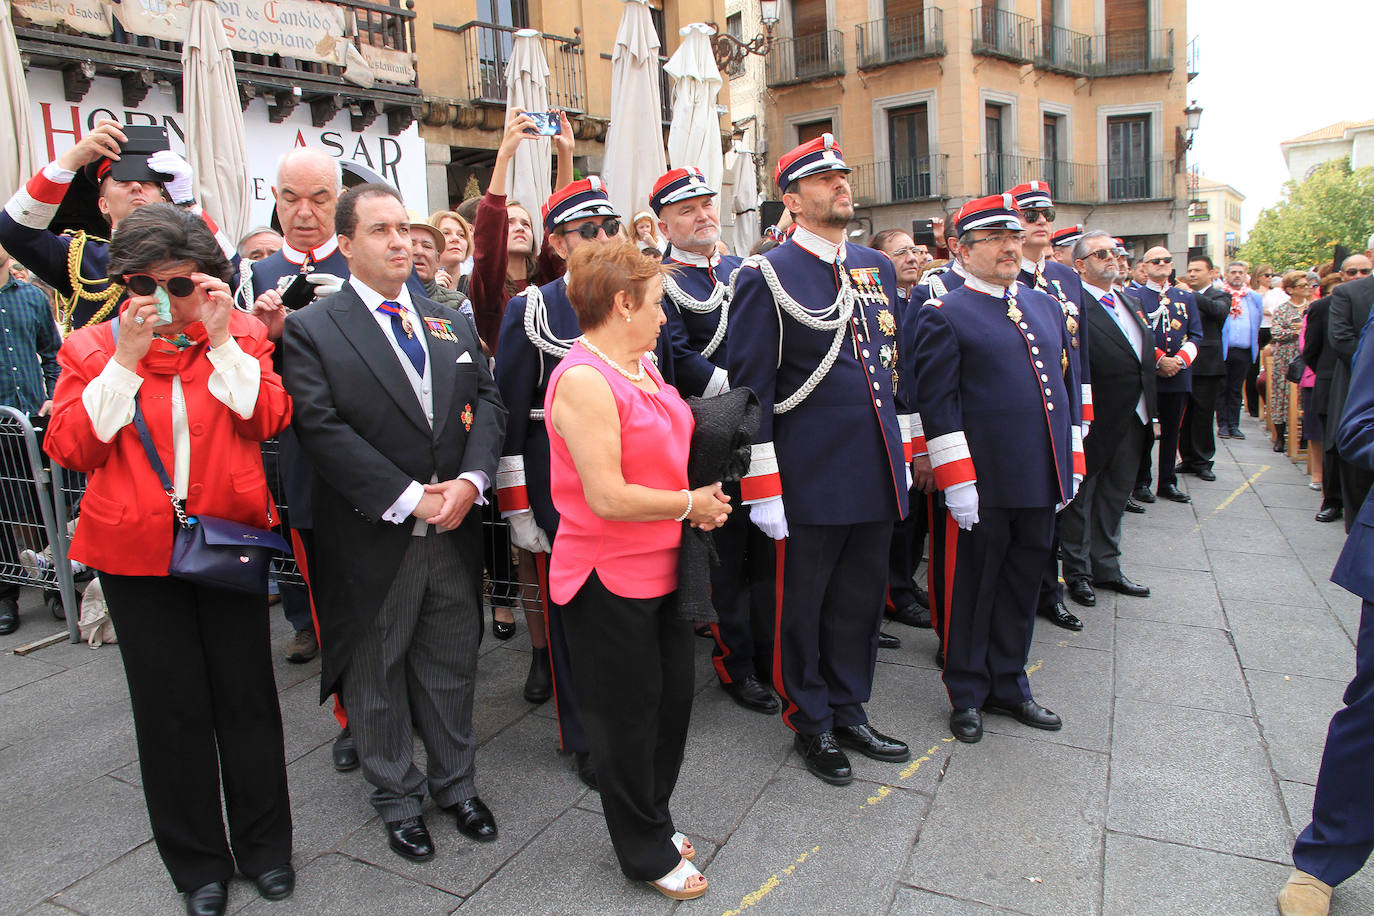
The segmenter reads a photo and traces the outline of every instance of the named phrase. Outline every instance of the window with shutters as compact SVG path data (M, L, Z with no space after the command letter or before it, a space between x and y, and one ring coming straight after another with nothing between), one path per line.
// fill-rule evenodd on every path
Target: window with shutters
M1150 151L1150 116L1146 114L1107 118L1108 171L1108 201L1148 200L1152 195Z

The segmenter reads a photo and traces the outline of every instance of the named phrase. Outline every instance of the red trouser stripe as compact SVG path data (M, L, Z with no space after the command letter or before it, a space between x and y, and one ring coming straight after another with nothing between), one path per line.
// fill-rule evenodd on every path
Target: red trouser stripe
M800 709L787 695L783 677L782 664L782 653L783 641L781 626L783 610L786 539L776 540L775 607L775 635L773 657L773 677L774 687L778 692L784 704L782 718L786 726L796 731L790 717Z
M719 656L713 653L712 662L720 681L724 686L733 683L724 663L727 658L732 654L732 650L726 644L721 635L718 623L710 623L709 630L720 651Z
M304 543L297 529L291 528L290 535L296 564L305 582L312 619L318 643L320 639L320 630L317 612L313 595L313 591L310 587L310 575ZM335 717L341 728L347 728L347 715L337 691L333 696Z

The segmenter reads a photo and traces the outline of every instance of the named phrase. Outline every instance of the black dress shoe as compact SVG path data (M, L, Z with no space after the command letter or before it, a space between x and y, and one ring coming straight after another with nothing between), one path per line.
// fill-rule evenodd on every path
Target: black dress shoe
M910 759L910 750L906 743L882 734L867 724L853 726L836 726L833 730L835 738L841 746L857 750L869 758L886 762L903 762Z
M991 701L986 702L984 708L987 712L1010 716L1028 726L1044 730L1054 731L1062 728L1062 721L1058 715L1040 705L1033 699L1028 699L1018 704L1012 705L1004 705Z
M955 709L951 714L949 722L950 730L958 740L967 743L977 743L983 737L983 723L981 711L976 708Z
M1128 497L1124 508L1126 512L1137 514L1143 514L1147 511L1132 498Z
M914 591L915 600L922 608L929 609L930 605L930 598L928 590L920 585L916 585Z
M1215 481L1217 478L1213 470L1209 468L1199 468L1193 473L1200 479L1204 481Z
M334 768L339 772L347 772L357 769L359 765L359 760L354 740L349 729L346 727L341 730L332 747L332 760Z
M769 715L776 714L780 708L779 702L772 692L757 679L752 673L742 679L721 686L738 705L749 710Z
M1343 515L1343 506L1323 506L1315 516L1315 521L1326 523L1333 522L1342 519Z
M1237 427L1232 427L1230 430L1230 438L1245 440L1247 436Z
M589 752L575 752L574 756L577 775L582 783L594 791L599 791L599 784L596 772L591 760Z
M1216 437L1220 439L1227 439L1232 438L1230 428L1218 428L1216 432Z
M484 842L494 841L498 835L496 823L492 813L478 796L474 796L461 802L449 810L455 815L457 827L460 832L472 839Z
M1065 629L1073 631L1080 631L1084 628L1082 621L1068 610L1061 601L1052 606L1043 607L1038 610L1038 615Z
M227 896L227 882L220 881L208 884L201 887L184 895L186 911L189 916L221 916L226 912Z
M524 700L531 703L541 704L547 701L552 695L553 690L550 657L547 647L532 649L531 663L523 691Z
M1096 605L1096 595L1091 583L1086 578L1075 578L1068 583L1066 590L1072 600L1081 606L1092 607Z
M0 600L0 635L7 635L17 630L19 626L19 616L17 600L13 599Z
M1095 584L1097 588L1103 588L1129 596L1142 598L1149 597L1151 591L1148 587L1135 583L1123 575L1119 575L1115 578L1108 580L1098 580Z
M1160 490L1159 497L1180 503L1187 503L1191 502L1191 497L1186 493L1178 488L1176 484L1172 484Z
M400 856L409 860L418 862L430 860L435 855L435 848L422 816L416 816L386 823L389 847Z
M893 649L900 648L901 642L898 637L880 631L878 639L878 648Z
M1139 503L1151 504L1157 501L1154 494L1150 489L1148 485L1142 485L1135 488L1130 496Z
M918 602L914 602L904 608L887 615L889 619L916 628L929 629L933 626L928 608L928 602L924 606Z
M516 634L516 625L513 620L509 622L498 621L495 616L495 609L493 606L492 611L492 623L491 625L492 635L499 640L509 640Z
M288 863L282 866L268 869L253 878L255 884L260 895L266 900L280 900L289 897L294 890L296 879L296 874L292 865Z
M794 747L802 758L808 771L822 780L833 785L846 785L852 782L853 776L848 758L840 748L833 732L826 731L812 736L804 736L799 733L794 736Z

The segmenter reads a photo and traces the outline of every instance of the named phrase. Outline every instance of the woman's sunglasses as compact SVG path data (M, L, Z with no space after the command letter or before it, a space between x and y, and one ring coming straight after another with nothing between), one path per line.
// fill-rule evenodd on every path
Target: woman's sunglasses
M162 286L170 296L178 298L186 298L192 296L196 289L196 282L189 276L183 276L171 277L164 281L159 281L151 275L144 274L126 275L125 283L128 290L137 296L151 296L155 294L157 287Z

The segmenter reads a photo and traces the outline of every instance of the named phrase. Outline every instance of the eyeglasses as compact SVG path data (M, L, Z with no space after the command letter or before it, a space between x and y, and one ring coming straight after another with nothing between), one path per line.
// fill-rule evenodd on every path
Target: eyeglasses
M1117 256L1113 249L1100 249L1088 253L1087 259L1098 259L1103 261L1114 260Z
M609 218L599 224L591 222L584 223L574 230L560 229L560 234L566 235L572 233L579 235L585 240L590 241L595 239L600 231L604 231L608 238L614 236L619 233L622 223L618 218Z
M1146 263L1156 266L1161 266L1173 263L1173 257L1167 257L1148 259Z
M1047 208L1021 208L1021 213L1023 218L1026 223L1033 224L1042 216L1047 223L1052 223L1055 221L1056 211L1052 206Z
M1357 277L1370 276L1373 271L1374 273L1374 268L1349 268L1342 271L1343 275L1347 277Z
M153 296L160 285L173 297L180 298L187 298L194 294L196 287L195 281L190 276L183 276L171 277L164 281L160 281L150 275L145 274L125 275L125 282L127 289L135 295L142 296Z
M993 241L999 244L1004 244L1009 241L1021 242L1024 236L1023 232L1004 230L992 234L978 239L971 239L963 244L972 245L989 241Z
M923 246L919 247L915 246L910 246L896 249L891 253L890 258L894 260L916 254L923 254L929 252Z

